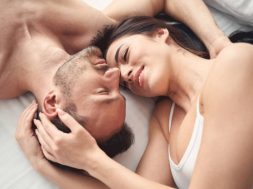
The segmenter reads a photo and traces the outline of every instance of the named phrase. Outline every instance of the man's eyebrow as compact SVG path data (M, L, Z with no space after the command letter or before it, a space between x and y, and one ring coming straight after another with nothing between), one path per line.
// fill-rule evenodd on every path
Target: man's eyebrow
M117 50L115 56L115 60L117 64L118 64L119 59L118 61L119 57L119 52L121 48L123 45L124 44L120 45L120 46Z

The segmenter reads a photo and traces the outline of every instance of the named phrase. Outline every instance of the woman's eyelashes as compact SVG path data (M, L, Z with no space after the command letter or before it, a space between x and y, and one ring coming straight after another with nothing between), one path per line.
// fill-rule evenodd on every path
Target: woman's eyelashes
M125 64L126 63L128 62L129 54L129 47L125 48L125 49L122 54L122 60Z

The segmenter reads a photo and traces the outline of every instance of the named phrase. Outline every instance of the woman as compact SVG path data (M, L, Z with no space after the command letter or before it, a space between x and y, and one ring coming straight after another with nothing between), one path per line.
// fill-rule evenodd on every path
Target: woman
M44 128L39 124L37 134L41 144L46 158L73 167L86 170L91 175L111 188L169 188L173 187L184 188L253 188L253 153L251 149L253 142L251 138L253 131L253 119L250 113L253 109L253 90L251 86L253 65L253 46L246 44L234 44L224 48L215 59L208 60L195 55L190 45L185 45L180 37L175 36L176 32L158 21L148 17L139 17L123 22L114 32L119 34L109 42L110 46L107 51L106 57L110 66L120 66L122 80L132 92L145 96L163 96L170 97L160 100L157 104L150 122L150 141L138 169L140 174L156 182L145 179L129 171L106 156L98 147L94 139L77 123L66 113L59 109L58 114L62 121L67 124L73 133L65 134L59 133L45 117L41 120ZM150 167L146 165L153 161L157 165ZM57 142L49 136L58 136ZM169 187L156 183L157 182L171 186ZM167 156L169 148L169 158Z

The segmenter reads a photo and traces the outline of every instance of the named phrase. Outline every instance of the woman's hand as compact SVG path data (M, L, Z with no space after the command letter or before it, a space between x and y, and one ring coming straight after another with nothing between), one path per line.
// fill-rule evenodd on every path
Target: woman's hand
M36 133L41 144L43 152L46 158L52 161L57 162L61 164L77 168L82 169L88 170L90 164L92 166L92 161L102 153L101 149L97 145L95 139L73 118L67 113L61 110L58 110L58 115L62 122L72 131L69 133L64 133L56 128L48 119L43 113L39 114L41 121L35 120L34 122L37 127Z
M16 130L16 139L20 146L23 151L34 168L38 170L42 163L48 163L43 154L41 150L40 145L34 132L32 128L32 124L33 118L38 106L34 101L33 103L26 108L20 116L17 129Z

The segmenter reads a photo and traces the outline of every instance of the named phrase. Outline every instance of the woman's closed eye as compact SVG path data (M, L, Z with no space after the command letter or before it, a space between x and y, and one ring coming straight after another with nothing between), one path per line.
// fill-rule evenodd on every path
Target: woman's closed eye
M129 54L129 47L125 49L122 54L122 59L124 63L127 63L128 62Z

